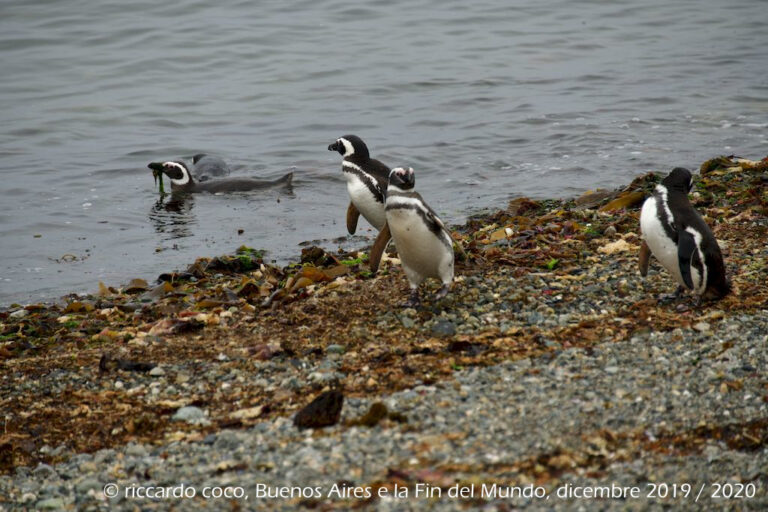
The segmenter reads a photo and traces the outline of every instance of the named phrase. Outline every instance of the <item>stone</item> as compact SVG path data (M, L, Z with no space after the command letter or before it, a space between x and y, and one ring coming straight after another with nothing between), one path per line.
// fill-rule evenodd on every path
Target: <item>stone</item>
M147 455L147 450L143 445L139 444L129 444L125 450L125 454L130 456L137 457L143 457Z
M56 474L56 472L53 467L47 464L41 463L31 472L34 476L43 478L47 478Z
M192 424L208 422L203 410L194 406L185 406L178 409L171 419L175 421L183 421Z
M703 321L697 323L693 325L693 329L697 331L702 333L707 332L711 330L711 325L707 322L703 322Z
M306 406L298 412L294 418L294 424L298 429L315 428L320 428L335 425L339 421L343 404L344 396L339 390L332 390L322 393Z
M345 351L345 347L341 345L337 344L331 344L326 347L326 353L329 354L343 354Z
M40 501L36 503L35 508L39 510L59 510L64 508L64 501L60 498L49 498Z
M155 377L164 376L165 372L161 367L157 366L150 370L149 375Z
M434 324L432 328L432 333L440 335L451 336L456 334L456 325L452 322L448 320L439 320Z
M18 319L26 317L29 313L30 312L25 309L20 309L16 311L15 311L8 316L15 319Z

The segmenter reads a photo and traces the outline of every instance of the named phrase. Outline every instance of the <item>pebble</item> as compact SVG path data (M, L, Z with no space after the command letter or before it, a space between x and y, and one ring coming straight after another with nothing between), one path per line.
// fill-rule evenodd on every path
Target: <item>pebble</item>
M439 320L432 326L432 331L434 334L450 336L456 334L456 325L452 322L448 320Z
M35 508L39 510L58 510L64 508L64 501L60 498L49 498L40 501L36 503Z
M331 354L343 354L345 351L345 347L341 345L337 344L331 344L326 347L326 353Z
M155 377L159 376L163 376L165 375L165 371L161 367L157 366L150 370L149 375Z
M9 315L12 318L17 319L26 317L29 313L29 311L25 309L20 309L16 311L15 311Z
M693 329L702 333L707 332L711 330L711 327L709 323L701 321L693 325Z
M194 406L185 406L178 409L171 419L175 421L183 421L188 423L195 424L206 422L207 419L203 410Z
M34 476L42 478L47 478L51 476L57 474L53 467L47 464L41 463L31 472Z

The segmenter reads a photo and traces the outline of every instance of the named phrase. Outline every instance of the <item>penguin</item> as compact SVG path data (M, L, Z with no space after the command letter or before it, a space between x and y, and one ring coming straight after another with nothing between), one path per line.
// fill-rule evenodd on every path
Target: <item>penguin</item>
M230 168L222 158L204 153L193 155L193 165L191 171L194 178L199 182L205 181L212 178L228 176L231 172Z
M156 177L162 173L170 177L172 192L177 193L185 193L208 192L215 193L248 191L273 187L290 187L292 183L293 173L289 172L277 180L266 180L254 178L227 178L198 182L194 180L187 164L181 161L167 161L165 162L151 162L148 166Z
M386 215L386 223L396 246L400 259L411 289L411 294L405 305L409 307L417 306L420 302L418 287L426 279L432 277L441 280L442 286L434 298L438 301L447 295L454 277L454 259L453 240L442 222L417 192L412 191L415 185L415 177L413 169L399 167L392 170L389 176L385 209ZM377 239L376 244L384 243Z
M328 146L328 151L337 151L344 157L342 164L342 172L347 181L347 189L350 199L350 203L347 210L346 223L349 234L355 234L360 214L374 227L380 231L377 241L381 238L385 244L391 238L386 223L385 202L390 168L378 160L370 158L368 147L359 136L351 135L344 135ZM376 272L385 246L383 246L380 253L376 254L372 251L369 261L372 273Z
M641 275L646 277L651 253L673 277L679 285L674 297L679 298L685 289L690 290L699 298L718 300L726 296L730 291L730 285L726 277L725 266L719 245L708 225L690 203L688 196L693 186L692 174L688 169L677 167L657 185L653 194L644 202L640 217L640 225L643 242L641 246L639 264Z

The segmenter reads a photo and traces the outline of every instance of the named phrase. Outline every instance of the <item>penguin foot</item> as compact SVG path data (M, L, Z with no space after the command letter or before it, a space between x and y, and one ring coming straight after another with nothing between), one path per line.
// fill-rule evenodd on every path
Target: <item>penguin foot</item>
M403 305L404 308L412 308L416 309L421 305L421 301L418 289L414 289L411 293L407 301Z
M436 294L435 296L435 300L438 301L446 297L450 289L450 288L448 284L444 284Z

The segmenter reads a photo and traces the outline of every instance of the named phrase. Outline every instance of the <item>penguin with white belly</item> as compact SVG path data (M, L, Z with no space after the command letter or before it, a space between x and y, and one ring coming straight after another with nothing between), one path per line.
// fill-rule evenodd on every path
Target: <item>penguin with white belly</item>
M390 168L378 160L371 158L367 146L360 137L353 135L344 135L328 146L328 151L336 151L343 156L342 171L347 183L347 189L350 199L350 203L347 210L346 223L349 234L355 234L360 214L375 228L380 231L379 238L385 238L384 243L390 239L390 234L386 223L385 204ZM381 247L381 252L376 253L372 252L369 260L371 271L375 273L378 268L381 256L386 245Z
M643 241L640 253L639 267L642 277L647 274L651 253L679 284L675 297L679 297L685 289L691 290L698 298L719 300L730 292L730 285L727 280L723 257L718 243L709 227L701 216L693 207L688 199L688 195L693 186L692 174L689 170L679 167L674 169L656 188L654 192L645 202L641 211L640 224Z
M442 222L418 193L414 192L415 178L413 168L394 168L390 173L386 199L386 221L411 289L411 295L405 305L409 307L417 306L420 302L418 287L426 279L431 277L439 279L443 285L435 297L438 301L447 295L454 277L454 259L453 240ZM386 241L379 237L375 243L371 253L382 251Z

